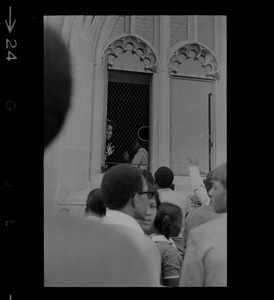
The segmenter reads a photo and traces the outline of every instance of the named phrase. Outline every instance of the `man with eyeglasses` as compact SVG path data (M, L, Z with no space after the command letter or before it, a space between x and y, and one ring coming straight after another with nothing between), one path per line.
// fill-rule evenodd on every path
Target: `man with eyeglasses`
M117 165L108 170L103 177L101 186L102 192L107 208L106 216L104 218L104 223L122 225L130 228L140 234L145 235L141 227L137 221L137 219L142 220L145 218L149 198L153 197L153 192L148 190L148 185L140 169L127 165Z
M103 222L114 228L121 230L127 235L129 241L135 244L138 255L134 260L135 268L137 277L144 282L146 286L160 286L161 266L161 257L157 247L153 241L146 235L137 221L137 219L144 219L146 214L148 203L148 199L154 196L153 192L149 190L147 183L141 169L128 165L117 165L107 170L103 177L101 185L101 190L107 209ZM125 248L122 253L126 258L130 255L130 251ZM117 272L121 272L119 269Z

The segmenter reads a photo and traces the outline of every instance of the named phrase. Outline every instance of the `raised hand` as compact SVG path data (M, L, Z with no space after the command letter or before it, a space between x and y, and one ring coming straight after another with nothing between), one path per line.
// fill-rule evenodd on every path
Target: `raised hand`
M197 158L193 159L189 157L187 157L187 159L189 162L191 166L198 166L198 163Z
M112 146L112 143L108 143L107 146L107 156L111 155L114 151L114 148L116 147Z

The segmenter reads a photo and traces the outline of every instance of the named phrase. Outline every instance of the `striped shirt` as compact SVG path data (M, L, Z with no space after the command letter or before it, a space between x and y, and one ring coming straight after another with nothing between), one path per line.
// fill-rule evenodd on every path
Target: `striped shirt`
M159 235L154 234L150 235L151 239L155 242L161 255L161 284L163 284L163 280L165 279L180 278L182 263L183 262L182 257L175 245L172 239L168 239L163 235Z

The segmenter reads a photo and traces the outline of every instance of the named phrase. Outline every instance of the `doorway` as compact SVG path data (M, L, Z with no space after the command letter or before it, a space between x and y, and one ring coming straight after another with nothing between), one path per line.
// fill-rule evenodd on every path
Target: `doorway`
M152 75L146 73L112 70L108 70L108 75L107 113L107 120L112 122L114 125L113 127L112 144L115 148L113 154L108 157L105 162L105 169L118 164L125 163L124 156L124 152L127 151L132 160L134 153L132 146L136 138L141 139L142 145L149 153L149 139L148 135L150 124L150 109L151 81ZM145 132L145 134L138 135L141 132Z

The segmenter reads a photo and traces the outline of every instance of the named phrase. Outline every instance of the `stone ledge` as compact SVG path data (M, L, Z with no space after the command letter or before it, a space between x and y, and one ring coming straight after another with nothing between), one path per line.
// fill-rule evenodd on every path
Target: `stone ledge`
M93 182L89 182L88 186L69 196L68 200L66 203L66 204L73 205L85 205L86 203L87 197L90 191L96 188L100 188L101 182L103 175L104 174L98 174Z
M86 188L81 190L70 196L66 204L75 205L84 205L86 204L86 200L89 193L92 189L88 187Z

